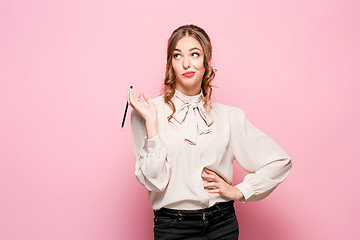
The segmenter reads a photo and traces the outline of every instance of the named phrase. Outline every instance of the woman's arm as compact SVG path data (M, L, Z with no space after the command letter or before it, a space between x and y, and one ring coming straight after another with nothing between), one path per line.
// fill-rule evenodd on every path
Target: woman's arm
M170 165L167 158L168 154L158 134L157 110L155 105L149 97L144 94L145 103L140 103L139 100L140 95L138 94L134 101L132 98L131 93L128 92L128 100L131 106L134 108L131 113L131 124L133 141L136 159L135 168L135 174L139 182L151 191L164 191L170 179Z
M233 154L233 156L243 169L248 172L243 181L243 182L235 186L237 188L241 191L245 198L239 201L244 203L248 201L258 201L268 196L288 175L292 166L291 157L269 136L254 126L251 122L246 119L244 111L234 107L230 112L231 135L229 147Z
M158 136L158 126L157 121L151 121L149 122L145 122L146 131L147 135L147 139L150 139L156 136L157 134Z

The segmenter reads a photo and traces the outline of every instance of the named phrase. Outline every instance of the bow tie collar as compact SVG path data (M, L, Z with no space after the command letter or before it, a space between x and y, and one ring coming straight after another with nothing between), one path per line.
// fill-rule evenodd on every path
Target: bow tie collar
M197 141L197 136L199 135L206 134L211 132L210 127L214 121L211 117L206 111L204 105L204 98L202 88L200 94L193 96L189 96L184 94L176 89L173 97L173 101L176 107L176 111L173 116L176 121L181 124L185 124L185 140L190 144L195 145Z

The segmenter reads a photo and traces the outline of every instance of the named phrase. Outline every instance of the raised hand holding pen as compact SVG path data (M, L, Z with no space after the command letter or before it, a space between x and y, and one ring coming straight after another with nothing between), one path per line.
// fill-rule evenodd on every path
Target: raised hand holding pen
M157 110L155 105L152 100L151 100L147 94L143 93L143 97L147 104L144 104L140 103L141 92L140 92L136 95L134 100L132 93L132 89L127 90L127 99L129 104L145 121L145 125L147 133L147 139L148 139L152 138L158 134L158 125Z

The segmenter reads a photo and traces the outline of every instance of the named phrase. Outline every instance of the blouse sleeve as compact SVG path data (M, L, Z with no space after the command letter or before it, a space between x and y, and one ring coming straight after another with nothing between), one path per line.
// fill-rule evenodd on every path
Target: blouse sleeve
M138 181L143 185L150 191L155 191L159 192L164 191L169 182L170 176L170 165L167 156L167 152L158 134L151 139L147 139L146 133L145 122L143 118L132 108L131 117L131 127L132 131L133 143L135 151L136 160L135 167L135 174Z
M230 147L233 157L244 170L248 172L243 181L239 184L235 186L243 193L245 199L239 200L243 203L250 201L254 202L265 198L286 178L292 168L292 164L290 156L269 136L254 126L250 121L246 119L244 111L238 108L234 108L230 110L230 124L231 128Z

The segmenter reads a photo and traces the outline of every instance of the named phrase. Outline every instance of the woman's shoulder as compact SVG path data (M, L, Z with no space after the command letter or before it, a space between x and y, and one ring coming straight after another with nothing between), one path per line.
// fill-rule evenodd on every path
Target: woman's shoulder
M220 118L225 119L231 124L232 123L236 123L243 122L246 118L244 110L242 108L230 105L223 104L215 102L211 102L212 106L212 113Z

